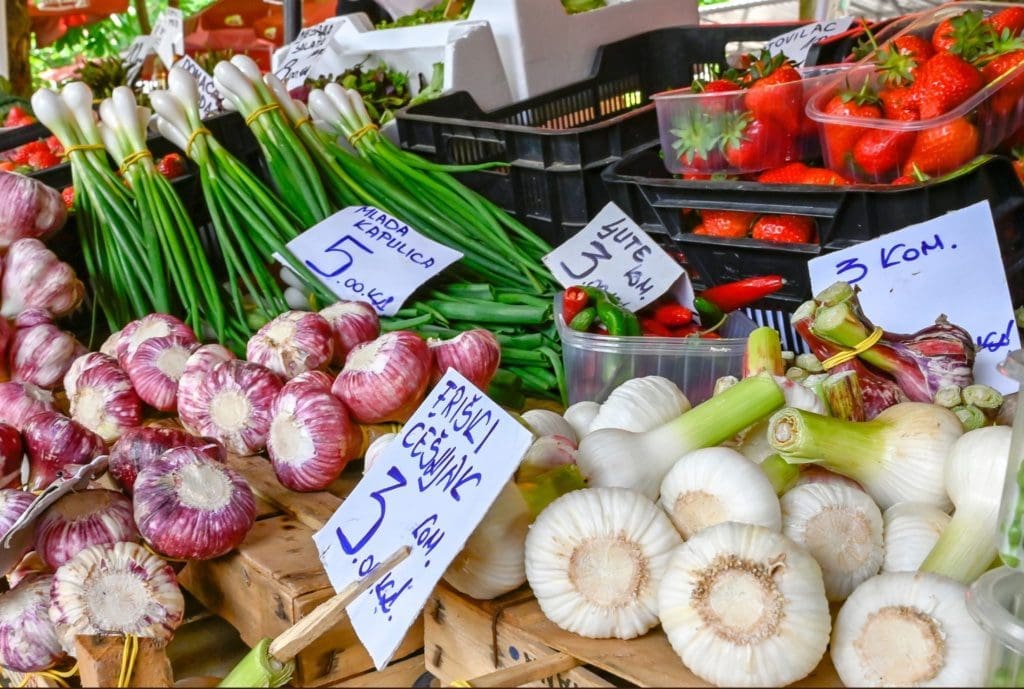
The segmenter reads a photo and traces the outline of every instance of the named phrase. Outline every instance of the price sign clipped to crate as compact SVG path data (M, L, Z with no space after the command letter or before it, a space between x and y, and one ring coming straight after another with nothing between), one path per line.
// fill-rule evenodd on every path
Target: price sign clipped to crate
M773 55L782 54L794 61L799 65L804 65L811 49L815 44L823 40L847 32L854 21L854 17L842 17L834 19L814 22L787 32L767 42L765 46Z
M876 323L892 332L914 332L933 323L940 314L970 332L978 348L974 372L976 381L1008 393L1016 390L1018 383L1001 375L996 368L1010 352L1021 347L995 227L989 203L985 201L812 260L808 263L812 287L816 294L837 281L846 281L861 288L860 301Z
M136 37L128 47L122 54L122 60L125 66L127 76L126 81L129 84L133 84L140 74L146 59L150 54L154 52L154 47L152 37L148 35L141 35Z
M332 38L342 25L339 21L322 23L302 29L296 38L289 46L288 51L274 74L285 83L287 88L291 89L302 86L307 78L316 78L323 75L316 68L327 49Z
M314 537L320 558L336 591L371 572L388 555L405 546L412 546L412 554L347 608L352 624L378 669L385 667L425 604L429 595L518 466L534 437L529 431L456 371L449 369L334 515Z
M577 285L592 286L609 292L618 297L623 307L635 312L656 300L682 278L688 286L685 272L646 232L615 204L610 201L587 226L542 259L544 263L563 287ZM692 288L688 288L687 300L679 302L691 304L693 299Z

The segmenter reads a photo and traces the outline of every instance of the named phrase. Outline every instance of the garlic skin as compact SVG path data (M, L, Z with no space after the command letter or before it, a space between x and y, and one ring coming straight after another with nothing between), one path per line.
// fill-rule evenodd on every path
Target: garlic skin
M137 348L148 339L159 337L177 336L191 344L198 344L195 334L188 325L175 316L159 313L153 313L129 323L121 330L115 345L115 354L120 366L126 368Z
M15 382L27 382L39 387L52 390L58 386L74 360L86 353L86 349L73 335L49 323L40 323L30 327L20 328L15 332L10 345L9 356L11 379Z
M546 436L561 436L569 440L574 445L578 444L578 437L572 426L560 415L555 412L545 409L532 409L524 412L520 415L521 419L538 438Z
M349 353L344 367L333 384L332 393L343 401L355 419L364 424L377 423L388 421L403 422L409 418L423 399L430 381L432 362L431 354L424 340L414 333L402 330L385 334L373 341L358 345Z
M135 390L127 373L111 360L105 360L89 367L80 373L74 383L74 393L68 395L71 418L96 433L107 443L117 440L129 428L140 425L142 420L142 402Z
M216 364L237 359L235 355L224 346L217 344L202 345L193 351L186 363L178 382L177 399L177 407L181 407L183 403L187 406L195 403L201 383Z
M330 393L332 380L323 372L309 372L294 378L283 386L271 406L271 422L267 440L267 451L278 479L285 487L298 491L313 491L325 489L341 474L348 462L357 457L361 448L362 438L358 429L350 421L344 404Z
M525 561L527 578L546 617L561 628L585 637L630 639L644 634L658 624L657 591L673 549L681 543L681 539L664 513L651 501L639 493L622 488L590 488L567 493L548 505L530 528L525 545Z
M894 686L985 686L987 657L986 650L987 636L971 618L965 602L966 588L962 584L936 574L926 573L897 572L878 575L861 584L847 600L837 615L831 645L831 656L837 673L845 686L873 687Z
M444 575L444 580L456 590L479 600L490 600L516 589L526 581L525 560L525 541L532 517L527 504L516 484L510 481L503 488L483 519L470 536L463 549L454 559Z
M66 465L78 465L87 464L94 458L106 452L102 438L72 419L54 411L46 411L32 417L25 425L23 432L24 442L29 461L29 490L42 490L53 482Z
M118 330L110 335L102 344L98 352L116 359L117 353L117 345L120 339L122 330Z
M32 576L43 574L52 574L52 573L36 552L28 552L14 568L8 573L6 577L8 584L11 588L16 587L20 582L25 580Z
M28 237L40 240L46 239L60 230L64 225L68 216L67 208L57 190L33 178L14 172L5 171L0 174L0 197L4 200L0 205L0 250L5 249L17 240Z
M14 427L7 424L0 423L0 489L7 487L16 487L20 485L21 473L24 456L23 446L21 434Z
M123 542L110 545L99 545L86 548L58 570L53 578L49 615L61 645L67 653L74 653L75 636L84 635L129 635L168 641L182 621L184 614L184 600L171 565L136 543Z
M224 464L213 460L194 448L180 447L168 451L155 461L142 468L135 483L133 500L136 523L141 534L157 552L175 559L211 559L231 551L241 543L255 521L255 503L252 491L245 479Z
M72 398L75 394L77 390L77 381L81 374L86 370L100 364L110 364L117 366L116 358L102 353L94 352L89 352L79 356L73 361L65 374L63 381L63 387L68 398Z
M704 530L673 552L659 589L658 600L662 625L671 645L687 667L704 680L717 686L786 686L807 676L817 667L828 646L831 621L820 569L814 559L785 536L759 526L725 522Z
M600 410L600 405L592 401L583 401L574 404L567 408L563 415L564 419L573 429L579 442L590 432L590 427Z
M0 423L6 424L21 432L29 419L40 413L53 410L53 394L29 383L2 382L0 386Z
M451 340L429 339L427 344L434 361L434 381L438 380L451 368L461 374L482 391L486 391L500 364L501 347L493 333L483 329L475 329L462 332Z
M138 541L140 537L134 521L131 501L116 491L101 489L94 489L65 495L43 513L35 527L34 549L49 568L56 569L69 561L82 550L90 546L111 544L126 541Z
M0 381L6 381L10 379L10 372L6 357L1 355L9 351L10 344L14 334L14 329L9 321L4 318L0 318Z
M321 310L319 314L329 322L333 335L333 363L338 366L343 366L348 353L357 345L374 340L380 336L380 321L376 311L370 303L355 301L340 301Z
M52 324L54 320L52 315L46 309L40 308L31 308L23 311L16 316L12 322L16 329L29 328L37 325L46 324Z
M216 461L226 461L227 452L223 445L214 439L196 437L180 429L147 426L128 429L111 448L108 460L108 470L110 474L127 495L131 496L139 470L157 459L167 450L183 446L195 448Z
M262 365L287 380L306 372L324 368L331 362L333 354L333 335L330 323L319 314L301 311L289 311L278 316L264 325L247 342L246 358L251 362Z
M194 340L180 335L170 335L148 338L140 343L128 360L124 369L141 400L160 411L176 411L178 385L187 361L198 345Z
M36 497L31 493L26 491L10 488L12 489L0 489L0 540L4 539L14 524L31 505ZM28 546L20 553L23 554L28 551ZM0 571L0 576L6 573Z
M4 258L4 269L0 287L0 316L11 318L30 308L44 308L56 318L68 315L78 307L84 296L84 286L70 266L63 262L38 239L25 238L14 241Z
M936 507L925 503L904 502L892 506L883 513L883 540L885 551L881 572L916 572L932 549L951 519L950 515Z
M678 417L691 409L691 404L675 383L663 377L657 376L647 376L628 380L618 386L600 406L599 410L589 425L588 433L607 428L614 428L644 433Z
M807 551L818 563L822 570L827 598L831 601L843 601L864 581L878 573L884 558L882 515L877 505L864 491L839 483L814 483L795 487L782 496L783 533Z
M50 607L52 575L35 574L23 579L12 589L0 595L0 667L17 672L33 672L48 669L57 663L64 655L48 612Z
M771 483L758 466L735 451L727 448L715 447L693 451L683 456L666 475L661 484L659 506L665 511L684 540L688 540L704 529L723 522L734 522L759 525L776 532L782 529L782 516L778 499Z
M380 456L384 450L392 441L398 437L398 433L386 433L375 439L366 449L364 453L364 463L363 474L365 475Z
M196 389L184 397L179 394L178 411L184 427L192 434L216 439L224 445L229 452L246 456L256 454L264 449L271 424L271 407L283 384L278 376L264 367L245 361L231 360L216 364L197 384Z

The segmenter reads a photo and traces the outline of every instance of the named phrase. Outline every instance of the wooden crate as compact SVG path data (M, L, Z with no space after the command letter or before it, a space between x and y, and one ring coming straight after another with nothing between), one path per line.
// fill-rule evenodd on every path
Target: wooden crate
M229 464L247 479L258 497L277 511L265 510L244 542L232 553L214 560L189 563L179 575L179 582L207 608L232 624L247 644L254 645L264 638L274 638L335 593L321 564L312 536L331 516L362 476L357 472L347 472L327 492L297 493L284 488L277 482L269 462L261 457L229 457ZM348 620L306 648L297 658L294 685L317 686L350 680L374 670L373 662L359 641ZM395 658L406 658L424 647L422 621L417 621L396 653Z
M559 687L610 687L628 685L643 687L706 687L711 686L688 670L673 650L660 627L640 638L628 641L587 639L560 629L545 617L536 601L525 589L492 601L478 601L460 594L443 583L437 586L428 601L424 614L425 656L427 670L439 679L442 687L484 676L499 670L537 661L560 672L540 680L526 682L506 676L510 686ZM837 687L842 686L827 656L815 672L794 686L803 687Z

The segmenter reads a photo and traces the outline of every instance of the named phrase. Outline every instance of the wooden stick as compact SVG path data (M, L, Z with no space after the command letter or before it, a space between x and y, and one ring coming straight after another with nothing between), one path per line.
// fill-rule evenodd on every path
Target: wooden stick
M344 617L346 607L367 590L387 573L410 555L412 549L408 546L404 546L378 565L373 571L363 578L353 582L336 595L319 605L308 615L278 636L271 644L269 650L270 655L282 662L290 661L309 645L340 622Z
M447 4L443 13L443 17L446 19L452 19L458 15L462 10L464 6L464 0L448 0Z
M531 661L510 666L468 681L463 683L456 683L452 686L487 687L519 687L529 683L541 680L573 669L582 665L581 661L574 657L565 653L557 652Z

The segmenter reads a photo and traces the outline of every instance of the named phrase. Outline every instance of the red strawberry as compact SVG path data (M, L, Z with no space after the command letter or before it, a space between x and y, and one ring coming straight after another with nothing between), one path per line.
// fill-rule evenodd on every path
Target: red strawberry
M822 168L808 168L803 178L802 184L825 186L838 186L850 184L850 181L834 171Z
M875 129L868 132L858 140L854 148L854 162L867 175L878 181L901 169L902 164L911 151L917 136L916 132L891 131L882 129Z
M934 49L931 43L920 37L912 34L909 34L893 39L892 44L899 53L910 56L916 59L919 64L922 63L934 55Z
M732 238L746 237L753 222L757 216L753 213L739 211L717 210L702 210L701 214L703 230L701 233L710 236Z
M57 137L52 135L44 140L47 146L47 147L54 155L63 155L64 151L63 146Z
M768 184L805 184L830 186L850 183L837 173L827 169L810 167L798 161L785 166L764 172L757 178L758 182Z
M60 164L61 160L47 149L40 151L34 151L30 153L27 160L27 164L33 168L39 170L50 168Z
M878 95L881 102L884 116L888 119L907 121L920 119L919 111L910 87L883 88Z
M12 161L6 160L2 160L4 161L0 161L0 170L5 171L14 171L16 167Z
M1019 150L1015 152L1016 154L1013 162L1013 166L1017 176L1024 183L1024 150Z
M1004 31L1008 31L1011 37L1017 36L1024 32L1024 7L1009 7L993 15L984 21L993 28L997 36L1001 36Z
M807 216L785 215L764 215L755 223L751 234L752 238L766 241L788 243L807 243L811 241L815 233L815 220Z
M823 132L826 161L831 168L846 171L851 170L852 150L857 141L869 128L837 124L824 124ZM824 112L829 115L850 118L879 119L883 114L877 103L877 98L865 85L859 92L843 91L832 97L825 106Z
M752 118L748 113L742 113L728 118L721 135L722 148L729 165L742 170L759 170L782 165L793 157L795 140L793 134L770 118Z
M915 168L924 174L931 176L941 175L954 170L973 159L978 153L979 145L979 131L965 119L959 118L947 124L922 131L918 135L902 171L904 175L913 174Z
M680 164L689 172L708 173L724 166L724 162L718 147L718 140L722 125L722 116L696 108L695 107L673 121L675 127L669 131L676 138L672 146L678 157Z
M12 106L8 111L3 123L3 127L17 127L36 122L35 118L22 108L18 106Z
M731 92L740 90L740 86L734 82L730 80L722 78L718 78L708 82L704 82L700 80L694 80L691 87L695 92L702 93L716 93Z
M981 73L986 83L991 83L1003 75L1015 70L1017 74L1001 86L998 91L991 96L990 106L997 117L1004 118L1012 114L1024 98L1024 68L1019 68L1024 62L1024 50L1015 50L997 56L985 64Z
M919 108L920 118L929 119L950 111L968 99L984 86L982 75L975 67L956 55L948 53L939 53L927 61L920 69L911 89L911 94Z
M182 176L188 170L182 156L176 153L171 153L162 157L158 162L156 167L159 173L168 179L173 179Z
M75 195L73 186L68 186L61 191L61 195L65 205L69 211L73 208L74 200Z
M789 132L796 134L803 128L805 117L804 112L803 89L800 75L796 68L787 62L772 68L766 75L755 79L747 91L743 102L757 119L773 119L783 126Z
M954 43L954 29L952 21L953 18L949 18L942 21L935 29L932 36L932 45L937 52L948 52L952 47Z

